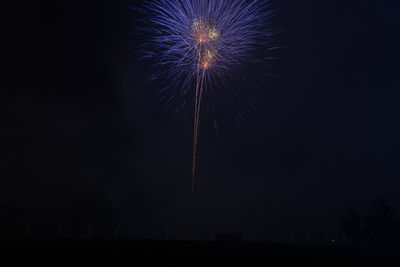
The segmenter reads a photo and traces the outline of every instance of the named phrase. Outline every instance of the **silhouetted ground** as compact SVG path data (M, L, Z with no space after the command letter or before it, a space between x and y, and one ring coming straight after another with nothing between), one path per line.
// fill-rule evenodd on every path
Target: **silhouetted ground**
M214 261L225 262L259 263L258 266L345 266L400 266L400 248L335 246L313 245L293 245L254 243L226 242L168 241L140 240L111 240L89 239L10 239L1 241L1 248L2 259L7 258L13 259L15 263L22 260L31 263L51 263L54 267L70 262L78 263L87 262L91 266L107 262L109 266L127 265L132 266L140 262L143 267L143 259L147 264L155 261L169 263L185 262L189 265L208 262L210 266Z

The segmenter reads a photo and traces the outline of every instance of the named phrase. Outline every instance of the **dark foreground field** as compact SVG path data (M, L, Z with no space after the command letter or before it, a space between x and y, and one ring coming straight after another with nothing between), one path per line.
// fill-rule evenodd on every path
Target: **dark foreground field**
M2 259L13 259L15 263L19 261L34 262L48 262L55 266L62 265L71 261L76 263L89 262L91 266L107 262L111 266L127 265L134 265L144 260L148 263L157 261L166 263L181 262L190 265L203 262L211 263L215 260L222 262L258 263L265 266L393 266L400 266L400 248L395 248L307 245L294 245L228 242L166 241L142 240L113 240L79 239L10 239L1 241L1 253Z

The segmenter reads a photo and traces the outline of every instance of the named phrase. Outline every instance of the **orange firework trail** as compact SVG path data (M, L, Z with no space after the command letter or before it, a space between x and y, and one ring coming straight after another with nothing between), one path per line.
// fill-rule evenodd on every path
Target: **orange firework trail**
M205 70L203 70L201 80L199 83L199 77L198 78L197 76L196 89L195 109L194 122L194 131L193 152L193 157L192 176L192 194L194 194L195 180L196 159L197 145L198 139L199 121L201 102L203 92L204 76ZM199 85L200 82L200 87Z
M192 196L194 195L195 185L196 158L200 117L201 103L203 93L205 74L206 70L210 67L214 57L211 49L209 44L216 40L218 37L218 33L216 29L208 24L204 19L197 19L193 24L193 36L195 40L198 44L197 58L197 66L196 83L194 121L193 159L192 170Z

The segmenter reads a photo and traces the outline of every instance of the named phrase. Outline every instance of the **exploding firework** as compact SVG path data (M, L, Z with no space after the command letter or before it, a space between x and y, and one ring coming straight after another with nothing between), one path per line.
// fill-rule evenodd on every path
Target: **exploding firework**
M271 26L272 10L269 6L268 1L252 0L167 0L163 1L145 1L142 11L148 15L139 31L149 37L144 46L143 57L153 59L155 69L152 73L151 78L167 81L162 98L167 105L176 102L178 106L186 111L190 108L194 110L193 159L192 178L192 192L194 192L196 165L196 159L201 107L205 106L212 116L224 108L229 114L233 114L228 106L236 106L238 111L235 119L239 121L244 120L244 112L251 112L255 105L255 98L249 89L252 83L259 82L269 73L265 68L268 64L268 53L276 47L271 38L275 32ZM220 102L214 100L223 98Z

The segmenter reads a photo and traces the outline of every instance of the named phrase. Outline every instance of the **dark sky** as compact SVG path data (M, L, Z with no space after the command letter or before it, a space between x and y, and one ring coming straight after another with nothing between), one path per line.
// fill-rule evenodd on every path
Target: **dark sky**
M198 237L208 236L208 230L229 231L233 227L247 235L253 225L257 230L258 239L268 240L272 232L283 237L293 232L300 237L309 231L316 238L339 231L341 218L350 208L367 209L376 197L384 198L399 207L400 113L400 3L394 0L336 1L288 0L272 1L279 10L276 23L285 31L275 37L284 47L274 67L278 75L258 98L261 104L246 126L238 130L228 122L222 123L217 136L210 124L204 123L200 137L197 193L193 206L191 202L191 175L192 121L177 118L160 104L156 85L145 80L149 63L138 62L134 52L140 40L129 34L134 14L128 6L139 5L141 1L32 1L6 0L1 3L2 54L1 59L1 106L4 110L0 134L0 196L1 218L8 220L56 221L60 219L85 222L89 221L124 225L125 233L161 233L167 224L177 233L191 225L196 229Z

